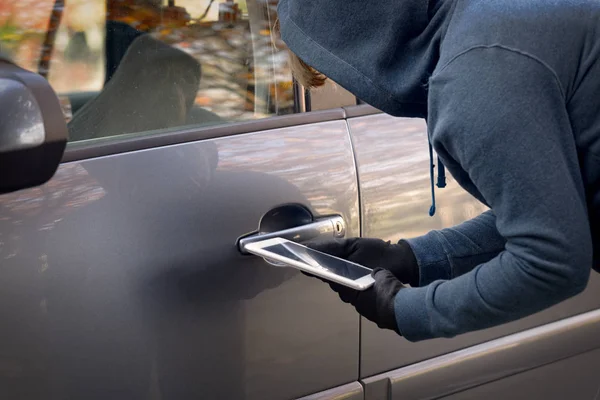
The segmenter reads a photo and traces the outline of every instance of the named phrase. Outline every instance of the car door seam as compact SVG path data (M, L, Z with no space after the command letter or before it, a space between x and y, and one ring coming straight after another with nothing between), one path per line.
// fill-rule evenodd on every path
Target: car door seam
M357 187L358 218L359 220L359 236L362 237L363 233L362 201L360 176L358 168L358 163L355 148L349 123L347 118L344 118L347 133L351 151L355 176ZM359 317L358 334L358 374L357 381L360 381L361 375L362 351L362 317Z

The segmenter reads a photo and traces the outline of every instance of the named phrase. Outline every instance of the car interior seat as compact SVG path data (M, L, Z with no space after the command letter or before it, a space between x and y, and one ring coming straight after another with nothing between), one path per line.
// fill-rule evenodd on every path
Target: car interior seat
M148 34L144 34L134 39L124 55L113 75L98 95L79 109L69 123L70 140L80 140L170 128L189 124L188 116L193 107L201 76L201 67L197 60L183 51L160 41Z

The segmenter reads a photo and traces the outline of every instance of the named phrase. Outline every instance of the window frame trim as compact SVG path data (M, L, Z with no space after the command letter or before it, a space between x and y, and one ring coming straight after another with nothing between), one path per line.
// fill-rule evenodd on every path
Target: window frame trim
M164 132L155 133L151 131L79 141L69 142L60 163L70 162L161 147L186 143L232 136L269 130L345 119L346 114L344 109L338 108L322 111L276 116L254 120L205 126L185 126Z
M103 138L72 142L68 143L61 162L64 163L161 147L198 141L234 136L243 134L331 121L339 120L381 113L381 111L369 105L359 105L318 111L277 116L254 120L206 126L189 126L158 133L146 132L130 134L119 136L108 136Z

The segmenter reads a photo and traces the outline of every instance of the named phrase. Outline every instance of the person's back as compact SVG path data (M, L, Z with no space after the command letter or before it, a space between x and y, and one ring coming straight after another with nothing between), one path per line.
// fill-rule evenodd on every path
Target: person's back
M441 44L439 68L464 52L478 48L500 48L520 54L542 65L554 78L564 98L564 103L573 132L563 132L574 136L587 197L590 226L594 239L595 257L594 268L600 271L600 33L600 2L596 0L559 1L525 0L507 2L494 0L469 0L457 2L444 39ZM506 101L511 102L511 93L507 93ZM547 164L548 169L552 169L554 165ZM497 82L501 88L505 82ZM539 92L540 98L545 93Z
M542 310L584 291L592 267L600 271L600 3L596 0L383 0L365 6L361 0L280 0L279 9L282 37L296 57L370 104L393 116L427 118L429 139L439 157L460 185L492 209L469 222L392 245L361 238L320 248L364 265L385 268L375 273L375 287L363 294L342 295L342 299L352 303L362 315L413 340L451 336L504 323ZM412 284L410 288L402 286L398 280Z

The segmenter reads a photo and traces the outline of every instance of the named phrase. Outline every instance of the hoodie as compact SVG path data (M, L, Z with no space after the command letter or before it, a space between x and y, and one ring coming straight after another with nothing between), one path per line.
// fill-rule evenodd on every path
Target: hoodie
M278 8L282 38L301 59L365 101L391 115L427 118L429 139L442 162L463 188L491 209L474 220L408 240L420 267L420 287L400 289L395 299L396 319L400 333L411 341L452 336L505 323L540 311L581 292L586 286L592 266L599 269L600 241L600 3L596 0L381 0L373 3L360 0L281 0Z

